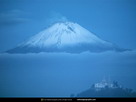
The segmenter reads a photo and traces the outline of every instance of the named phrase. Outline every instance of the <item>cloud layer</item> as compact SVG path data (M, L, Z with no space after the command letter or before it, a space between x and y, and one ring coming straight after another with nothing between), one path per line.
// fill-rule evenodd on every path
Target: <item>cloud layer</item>
M4 25L8 25L17 24L23 23L28 21L28 18L26 18L27 13L18 9L13 9L15 10L8 10L10 11L0 13L0 24Z
M0 55L0 81L2 84L0 87L1 93L0 91L0 96L40 96L55 97L53 96L62 97L69 97L71 93L75 93L74 94L82 92L84 90L88 89L92 84L100 81L105 77L111 76L111 80L116 80L122 85L125 87L131 88L135 90L136 90L136 80L135 82L136 74L136 51L127 51L121 53L113 52L93 53L85 52L80 54L58 53L42 53L36 54L32 53L26 54L9 54L5 53Z

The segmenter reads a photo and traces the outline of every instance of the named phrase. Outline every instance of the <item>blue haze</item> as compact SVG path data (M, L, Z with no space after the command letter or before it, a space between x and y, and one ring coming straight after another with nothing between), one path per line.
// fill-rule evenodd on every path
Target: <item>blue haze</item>
M132 52L117 53L115 52L93 53L87 52L81 54L55 53L50 53L28 54L4 54L0 55L0 64L1 68L0 75L0 84L1 82L0 89L1 90L0 95L2 97L69 97L72 93L76 94L85 90L91 87L91 85L100 81L104 78L104 77L108 79L110 77L112 81L117 80L124 88L126 87L131 88L136 91L136 82L135 80L136 76L135 71L136 73L135 65L136 67L136 52L134 51Z
M131 88L136 91L136 52L134 49L133 51L119 52L111 52L95 53L85 52L80 54L58 53L47 53L31 54L33 53L25 54L12 54L0 53L0 97L69 97L72 93L76 94L88 89L91 85L100 81L105 77L111 77L111 80L116 80L125 87ZM36 34L40 31L46 28L54 22L61 20L67 20L75 22L92 32L102 39L107 40L118 45L123 48L136 49L136 1L134 0L0 0L0 52L16 47L16 45Z
M135 70L136 62L136 52L134 51L129 51L127 52L120 53L112 52L94 53L86 52L80 54L56 53L50 53L28 54L1 54L0 57L0 64L1 68L0 75L0 96L3 97L70 97L70 96L73 92L75 95L91 87L92 84L99 82L105 77L107 80L110 76L111 80L112 81L117 80L121 86L122 84L124 88L130 88L134 90L136 90L136 73L135 75L136 69Z
M4 51L14 47L18 44L32 36L36 34L50 25L50 21L54 21L55 20L60 19L64 16L65 17L69 20L75 22L76 22L90 31L91 31L102 39L107 40L120 46L121 47L126 48L135 49L136 37L136 29L135 31L136 23L136 1L134 0L99 0L46 0L0 0L0 47L0 51Z

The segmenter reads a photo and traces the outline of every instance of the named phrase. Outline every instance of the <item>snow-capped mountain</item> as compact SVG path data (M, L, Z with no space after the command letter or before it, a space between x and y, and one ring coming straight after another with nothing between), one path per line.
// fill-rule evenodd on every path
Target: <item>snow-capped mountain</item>
M30 53L47 52L65 52L74 53L78 53L86 51L95 52L100 52L110 50L116 50L114 51L122 50L113 44L109 42L102 40L92 33L78 24L77 23L69 22L60 22L53 25L46 29L35 35L26 41L25 41L17 46L17 47L6 52L13 53L27 53L32 52Z

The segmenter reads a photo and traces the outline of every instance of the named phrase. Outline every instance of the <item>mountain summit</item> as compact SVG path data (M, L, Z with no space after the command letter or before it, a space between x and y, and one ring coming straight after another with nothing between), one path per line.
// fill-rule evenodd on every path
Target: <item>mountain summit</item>
M48 28L35 35L26 41L25 41L19 45L15 48L7 51L7 52L12 53L31 53L48 52L61 52L76 53L80 53L85 51L96 52L101 52L111 50L117 51L120 50L118 47L111 43L103 40L99 38L95 35L89 31L78 24L77 23L69 22L60 22L54 24Z

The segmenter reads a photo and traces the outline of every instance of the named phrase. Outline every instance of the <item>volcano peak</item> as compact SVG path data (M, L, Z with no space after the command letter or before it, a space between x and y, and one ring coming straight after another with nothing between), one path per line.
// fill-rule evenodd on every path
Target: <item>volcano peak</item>
M33 36L31 38L24 42L14 49L9 50L8 52L19 52L19 53L23 52L27 53L28 52L35 52L33 53L42 52L67 52L74 53L87 51L94 52L100 52L110 50L114 50L118 49L116 46L109 42L103 40L99 38L94 34L81 26L79 24L71 22L65 21L67 22L59 22L54 24L48 28Z

